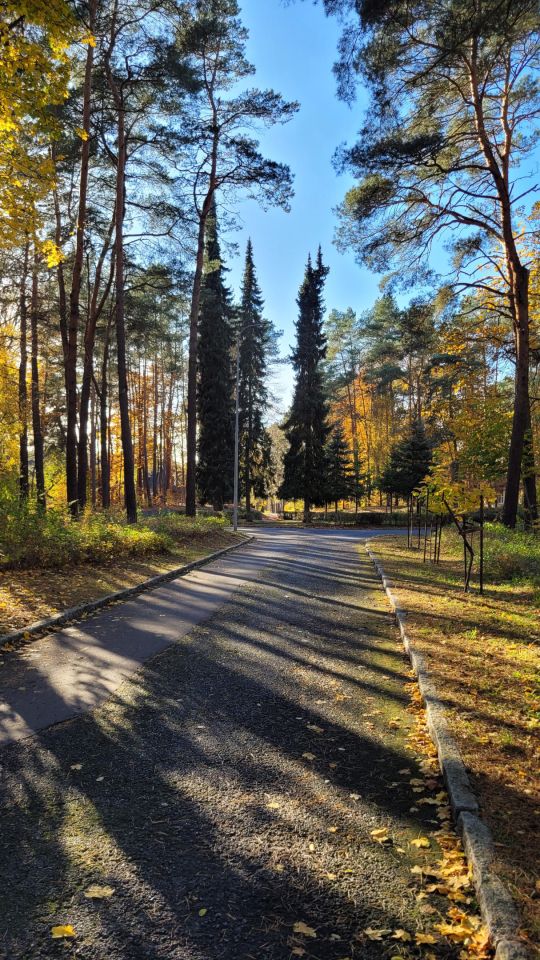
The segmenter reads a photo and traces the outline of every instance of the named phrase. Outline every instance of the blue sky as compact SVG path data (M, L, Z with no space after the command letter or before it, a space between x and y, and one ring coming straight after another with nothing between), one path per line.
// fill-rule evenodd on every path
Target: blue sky
M256 67L255 84L261 88L272 87L287 99L300 101L300 111L289 124L262 133L261 147L266 156L289 164L295 178L295 193L290 214L277 209L262 210L254 201L241 201L237 210L242 228L231 238L240 245L240 256L228 264L231 284L238 290L241 278L243 253L248 236L252 238L257 270L266 304L266 315L283 333L281 354L287 354L294 339L295 300L309 250L314 253L320 242L330 272L326 286L326 308L344 309L349 306L360 311L371 304L378 294L378 278L356 264L352 255L338 253L332 242L336 223L335 209L350 183L346 177L337 175L332 165L333 153L340 142L352 142L360 125L365 99L361 96L352 109L337 100L332 66L335 59L340 28L336 20L325 16L320 6L307 0L284 4L277 0L240 0L243 21L250 34L247 51L249 59ZM282 397L282 408L291 400L292 374L290 367L281 367L273 389Z

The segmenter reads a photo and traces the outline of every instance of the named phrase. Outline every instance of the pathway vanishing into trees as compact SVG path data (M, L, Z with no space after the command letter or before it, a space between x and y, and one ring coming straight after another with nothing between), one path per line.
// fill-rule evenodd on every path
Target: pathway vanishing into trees
M382 589L363 550L360 531L262 530L257 542L204 569L35 644L20 656L19 690L13 690L14 666L6 663L0 681L13 714L4 734L13 738L40 726L36 705L30 712L29 686L50 686L53 706L65 701L67 712L96 709L6 745L0 754L3 847L0 856L0 956L17 960L71 955L90 960L277 960L304 955L322 960L387 957L390 944L368 939L365 929L422 929L422 909L411 880L411 863L433 864L436 851L411 848L407 842L433 828L432 806L415 807L409 782L419 771L405 741L412 722L406 710L408 669ZM69 700L65 682L57 681L44 650L46 642L67 650L57 670L64 671L78 648L82 657L77 696ZM55 924L72 924L78 937L61 947L49 934ZM114 893L97 900L84 896L91 884L107 885ZM387 826L395 844L376 844L370 831ZM132 669L150 654L157 654L135 673Z

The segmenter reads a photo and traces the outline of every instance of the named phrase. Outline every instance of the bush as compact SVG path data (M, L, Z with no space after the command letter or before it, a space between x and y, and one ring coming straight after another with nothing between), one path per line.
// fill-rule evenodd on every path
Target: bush
M227 520L224 516L212 515L200 515L194 518L188 517L178 512L170 511L163 512L146 518L141 521L140 526L160 535L165 535L175 542L181 541L192 537L210 535L220 531L227 525Z
M485 527L484 550L486 577L494 581L528 580L535 582L540 581L540 537L536 534L511 530L499 524L488 523Z
M223 528L226 521L219 517L188 518L176 513L166 513L143 519L137 525L128 525L119 515L87 512L77 521L73 521L66 510L50 508L42 515L31 505L9 498L0 500L0 563L4 568L25 567L60 567L83 562L102 563L122 557L138 557L171 551L176 543L214 533Z

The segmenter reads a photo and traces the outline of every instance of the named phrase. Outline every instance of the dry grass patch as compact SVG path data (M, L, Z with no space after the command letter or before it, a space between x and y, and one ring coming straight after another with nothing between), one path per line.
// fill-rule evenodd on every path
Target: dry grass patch
M214 528L178 541L166 551L137 559L129 558L114 560L103 564L81 563L71 567L43 569L35 568L0 572L0 636L77 605L134 586L154 576L174 569L230 545L240 539L232 533Z
M374 541L374 548L394 586L395 592L407 616L408 632L416 648L423 654L449 714L449 720L470 774L484 817L493 832L498 859L497 867L521 904L529 935L534 939L540 936L540 887L538 877L540 858L540 799L538 732L540 728L540 623L537 588L531 582L488 584L482 597L475 586L470 594L463 593L461 549L457 539L445 530L440 567L423 561L423 551L408 550L403 537L386 537Z

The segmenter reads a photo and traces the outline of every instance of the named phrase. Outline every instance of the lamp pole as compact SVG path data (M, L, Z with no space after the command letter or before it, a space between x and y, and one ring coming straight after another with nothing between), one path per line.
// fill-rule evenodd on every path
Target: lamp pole
M239 470L239 391L240 369L240 339L242 331L240 329L237 341L236 360L235 397L235 424L234 447L234 481L233 504L233 531L237 533L238 523L238 504Z

